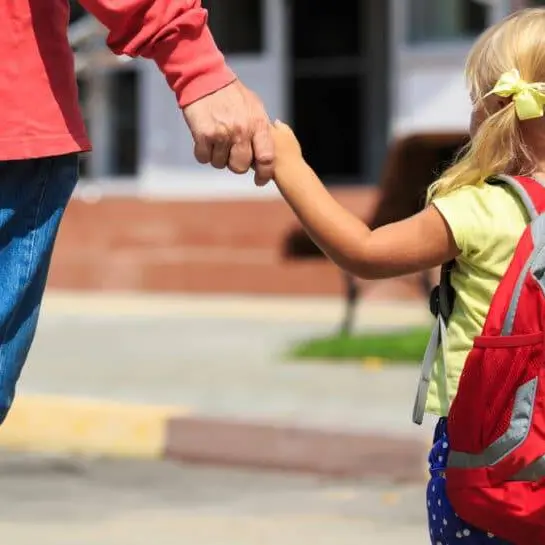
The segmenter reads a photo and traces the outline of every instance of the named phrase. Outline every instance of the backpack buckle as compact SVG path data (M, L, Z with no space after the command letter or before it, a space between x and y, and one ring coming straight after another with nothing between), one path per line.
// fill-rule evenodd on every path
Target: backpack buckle
M433 316L437 318L440 313L446 323L447 322L452 312L455 296L455 290L449 285L437 285L432 289L429 300L429 309Z
M432 315L437 318L439 314L440 310L439 286L440 285L436 285L432 290L430 294L429 303L429 308Z

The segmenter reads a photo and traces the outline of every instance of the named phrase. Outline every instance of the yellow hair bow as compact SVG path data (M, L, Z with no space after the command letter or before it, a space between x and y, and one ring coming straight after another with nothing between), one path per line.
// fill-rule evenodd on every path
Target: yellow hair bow
M498 81L493 89L486 96L494 94L504 97L513 97L514 102L517 115L520 120L525 120L543 117L545 104L545 83L529 83L522 79L518 70L514 69L503 74Z

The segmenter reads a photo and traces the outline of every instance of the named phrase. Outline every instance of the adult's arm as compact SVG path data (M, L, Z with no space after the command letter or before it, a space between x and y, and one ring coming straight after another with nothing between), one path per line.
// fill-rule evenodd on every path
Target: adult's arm
M97 18L109 31L107 44L115 54L153 59L164 74L171 88L176 94L179 104L183 108L199 99L220 89L233 82L237 78L226 64L222 54L217 47L207 24L207 11L202 8L200 0L80 0L81 5Z
M273 172L274 146L270 132L269 119L261 100L240 82L226 64L223 56L217 47L207 24L207 12L202 8L200 0L80 0L81 4L109 29L108 46L116 53L153 59L165 75L178 100L195 143L195 157L201 163L210 163L217 168L229 167L233 172L244 173L253 165L256 171L256 183L261 185L269 181Z

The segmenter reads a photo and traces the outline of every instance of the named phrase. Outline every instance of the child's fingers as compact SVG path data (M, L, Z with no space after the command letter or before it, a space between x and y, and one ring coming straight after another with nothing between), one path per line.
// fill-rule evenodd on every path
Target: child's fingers
M285 123L277 119L277 120L274 121L274 127L279 130L282 130L291 132L291 130L289 126Z
M283 136L285 138L289 138L297 140L295 133L293 131L290 126L283 122L278 120L277 119L274 123L274 130L277 131L277 132L279 136Z

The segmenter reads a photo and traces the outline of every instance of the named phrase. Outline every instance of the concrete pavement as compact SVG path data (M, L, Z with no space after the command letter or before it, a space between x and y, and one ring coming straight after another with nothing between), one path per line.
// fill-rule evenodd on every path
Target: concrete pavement
M370 483L352 479L342 480L280 474L196 467L169 463L101 460L66 457L18 456L0 455L0 534L5 542L20 545L144 545L148 543L206 545L356 545L363 543L418 545L426 543L424 487L416 485L395 486L384 483Z
M286 362L285 355L290 345L298 340L332 331L338 324L343 302L335 299L154 296L49 293L36 341L21 381L20 396L0 436L0 445L16 448L146 457L170 456L185 459L304 470L337 474L360 474L374 465L373 475L384 473L394 459L408 471L397 476L403 479L421 476L432 422L420 429L409 422L418 371L414 366L371 369L356 361L352 366ZM430 321L424 304L361 304L356 321L359 329L416 325Z

